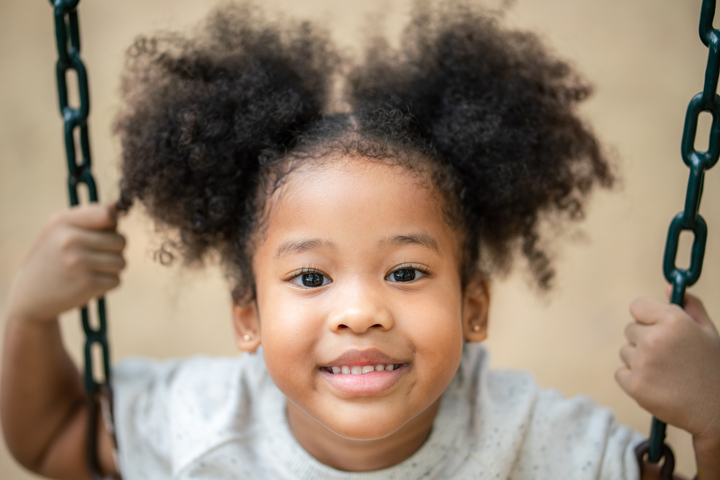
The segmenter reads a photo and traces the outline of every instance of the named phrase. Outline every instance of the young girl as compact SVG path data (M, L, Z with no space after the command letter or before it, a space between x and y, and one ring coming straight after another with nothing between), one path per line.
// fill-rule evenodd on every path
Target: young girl
M359 479L390 478L633 479L641 476L633 451L643 436L616 424L611 414L584 398L562 399L557 393L540 390L527 374L489 371L482 343L488 327L488 275L506 266L517 250L525 256L540 288L550 287L553 266L540 246L539 219L549 214L576 221L593 186L611 187L614 179L593 134L574 113L591 89L566 64L550 55L532 34L501 29L494 19L467 8L433 9L419 6L398 50L380 41L371 44L363 63L352 64L334 51L325 34L306 23L282 26L260 22L245 8L229 6L216 11L198 36L164 35L140 39L131 47L123 91L127 103L116 124L123 146L121 197L117 205L79 207L52 217L17 277L11 295L2 373L1 419L7 444L21 464L52 478L88 478L85 455L88 416L80 378L62 345L56 316L118 286L125 240L115 231L118 214L139 200L162 227L174 232L159 255L167 261L176 253L192 264L218 255L228 272L234 303L232 316L239 350L257 353L233 358L196 358L164 362L128 358L115 366L113 379L119 456L115 457L110 433L101 427L97 441L103 471L139 479ZM617 382L653 415L692 433L701 479L720 479L720 339L698 300L688 295L686 310L647 299L634 301ZM340 99L333 82L339 72L346 82ZM643 478L657 478L657 469L645 468Z

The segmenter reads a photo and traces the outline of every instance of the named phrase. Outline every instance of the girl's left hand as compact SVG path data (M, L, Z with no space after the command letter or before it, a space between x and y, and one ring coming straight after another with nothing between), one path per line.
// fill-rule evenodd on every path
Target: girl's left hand
M628 343L621 348L620 355L625 364L615 372L615 377L620 386L645 409L660 420L685 430L694 436L695 441L705 439L714 443L720 440L720 337L699 299L687 293L684 310L677 306L648 298L637 298L630 306L630 312L636 321L626 326L625 333Z

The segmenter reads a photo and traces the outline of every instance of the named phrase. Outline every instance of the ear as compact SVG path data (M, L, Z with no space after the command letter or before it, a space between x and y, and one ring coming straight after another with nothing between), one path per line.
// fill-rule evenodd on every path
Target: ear
M261 344L259 315L256 302L247 302L240 305L233 300L232 309L233 324L236 341L239 350L249 352L254 352Z
M463 299L462 321L464 339L470 342L480 342L486 340L488 333L488 315L490 299L489 294L489 285L486 277L482 276L473 280L466 286Z

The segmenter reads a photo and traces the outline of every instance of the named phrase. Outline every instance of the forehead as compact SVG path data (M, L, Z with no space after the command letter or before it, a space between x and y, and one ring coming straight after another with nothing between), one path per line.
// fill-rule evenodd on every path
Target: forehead
M342 244L354 244L365 241L369 244L399 235L428 235L434 238L443 249L455 250L455 234L445 220L440 194L432 186L426 175L420 170L413 171L401 166L352 158L346 158L294 171L267 204L264 246L278 248L281 244L308 239L325 239Z

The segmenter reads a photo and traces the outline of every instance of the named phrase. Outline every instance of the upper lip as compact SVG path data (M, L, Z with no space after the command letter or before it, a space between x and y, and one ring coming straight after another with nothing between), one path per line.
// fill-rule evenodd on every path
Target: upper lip
M376 348L364 349L366 350L352 349L347 351L325 365L326 366L358 366L382 364L400 364L404 362L388 355Z

